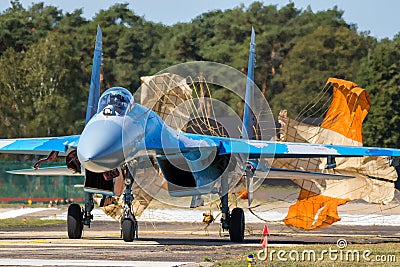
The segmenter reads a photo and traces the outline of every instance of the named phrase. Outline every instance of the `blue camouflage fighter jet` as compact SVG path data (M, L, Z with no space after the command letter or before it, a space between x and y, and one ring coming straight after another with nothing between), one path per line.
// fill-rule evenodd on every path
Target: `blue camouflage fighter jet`
M137 230L137 222L132 210L131 204L134 198L131 191L132 182L135 178L135 169L139 168L138 159L148 152L152 152L166 181L172 181L177 187L169 186L170 194L176 196L196 196L213 193L218 193L221 201L221 227L229 232L231 241L240 242L244 240L245 223L243 210L239 207L229 211L227 192L215 187L216 181L220 179L220 188L227 188L228 179L223 174L229 166L230 156L245 155L247 159L240 162L244 157L237 157L238 164L244 174L249 193L249 204L252 198L252 178L260 160L267 158L327 158L327 168L335 168L335 157L389 156L393 158L400 157L400 150L370 147L358 147L318 144L298 143L284 143L272 141L256 140L254 125L256 121L250 107L254 96L255 32L252 28L245 98L245 106L242 129L242 138L233 138L186 133L171 128L152 110L134 102L132 94L124 88L114 87L107 90L100 96L100 73L102 57L102 34L98 26L94 55L92 74L84 129L81 134L68 136L12 139L0 139L0 153L43 155L48 156L34 165L38 169L41 162L52 160L58 157L65 157L68 168L85 175L85 203L83 207L75 203L69 205L67 226L69 238L76 239L81 238L84 224L89 227L93 219L92 212L94 207L93 193L113 195L113 180L122 173L125 183L125 188L122 198L124 202L124 210L121 222L122 239L127 242L133 241ZM327 178L337 178L337 175L285 170L274 170L276 175L289 176L295 173L308 177ZM62 174L62 168L53 168L43 171L47 175L53 173ZM187 169L181 169L171 162L177 159L184 163Z

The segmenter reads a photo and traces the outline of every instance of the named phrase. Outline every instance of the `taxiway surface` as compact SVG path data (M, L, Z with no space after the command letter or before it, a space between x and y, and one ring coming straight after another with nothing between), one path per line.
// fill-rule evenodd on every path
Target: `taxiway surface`
M67 238L66 225L56 225L44 227L26 228L14 228L6 227L0 228L0 265L7 266L149 266L200 266L195 263L202 263L202 267L210 261L229 259L235 256L258 250L260 246L261 232L264 224L260 223L247 224L246 242L239 244L230 242L227 236L220 236L218 223L213 223L205 231L205 225L200 223L168 222L159 222L155 223L139 222L139 239L131 243L126 243L121 240L119 233L120 229L118 223L110 221L99 221L94 223L90 229L85 229L84 238L77 240L71 240ZM268 224L271 235L269 239L269 246L286 246L310 243L318 243L335 244L339 238L344 238L350 243L400 242L400 232L398 226L334 226L311 232L297 231L286 227L281 224Z

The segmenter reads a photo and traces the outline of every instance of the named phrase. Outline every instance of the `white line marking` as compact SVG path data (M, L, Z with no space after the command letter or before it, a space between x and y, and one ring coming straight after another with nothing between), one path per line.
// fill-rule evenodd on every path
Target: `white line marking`
M14 218L17 217L32 213L41 211L50 210L56 210L56 208L20 208L22 209L12 210L0 213L0 219Z
M197 210L183 209L146 209L138 221L147 222L192 222L202 222L204 210L196 209ZM400 226L400 214L351 214L339 212L339 215L342 220L334 224L336 225L377 225ZM32 213L51 210L59 210L56 208L26 208L22 209L16 209L0 213L0 219L13 218L26 215ZM262 218L270 222L281 222L287 214L286 212L278 211L255 211L256 214ZM106 215L105 215L101 209L97 208L92 211L95 221L116 221ZM246 223L261 223L264 222L246 210L245 213ZM67 220L67 212L65 212L56 215L56 219L63 220ZM48 217L44 217L41 219L54 219L54 216L49 216Z
M4 258L0 260L0 266L132 266L136 267L159 266L179 266L191 263L193 262L180 262L146 261L117 261L95 260L53 260L31 259L16 259Z

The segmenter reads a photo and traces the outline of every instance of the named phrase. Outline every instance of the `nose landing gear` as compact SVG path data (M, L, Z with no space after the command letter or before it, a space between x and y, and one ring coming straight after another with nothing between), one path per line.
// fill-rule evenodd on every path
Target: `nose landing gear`
M134 160L131 165L130 172L126 166L122 167L122 172L124 179L125 186L125 190L123 195L124 207L124 214L121 223L121 236L125 242L132 242L135 237L138 238L138 226L137 221L132 210L132 204L134 197L132 194L132 187L133 181L136 171L137 162L138 161Z

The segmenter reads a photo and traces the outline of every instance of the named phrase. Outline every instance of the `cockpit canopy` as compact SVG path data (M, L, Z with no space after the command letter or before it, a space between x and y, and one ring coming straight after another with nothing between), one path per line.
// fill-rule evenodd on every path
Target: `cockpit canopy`
M124 88L120 87L112 87L103 93L99 100L98 109L97 111L98 113L103 111L104 115L125 115L129 109L130 105L133 105L133 96L129 91Z

